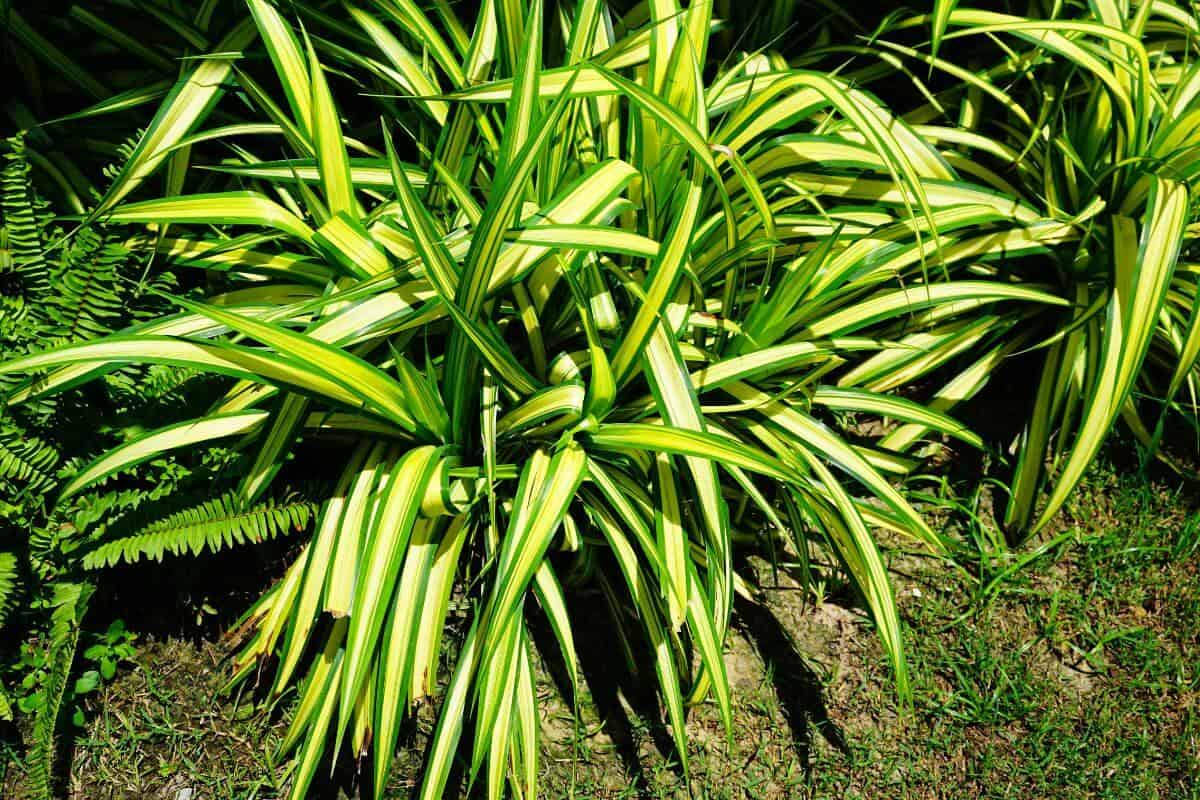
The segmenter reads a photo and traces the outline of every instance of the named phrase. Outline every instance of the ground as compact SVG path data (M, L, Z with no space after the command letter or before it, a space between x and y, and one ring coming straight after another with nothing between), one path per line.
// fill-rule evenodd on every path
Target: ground
M739 606L727 660L737 702L731 743L711 706L692 710L689 785L671 753L670 737L637 691L607 682L608 669L587 666L606 651L602 641L583 654L592 693L580 699L578 718L544 673L543 796L587 798L1130 798L1200 798L1200 521L1191 498L1133 476L1094 472L1054 530L1014 554L990 544L980 530L958 532L966 546L953 567L934 559L893 549L890 563L897 582L913 679L913 702L898 703L892 676L869 623L840 586L810 593L758 563L766 604ZM280 796L270 754L286 726L286 708L271 716L220 692L225 646L218 638L160 636L141 639L136 663L89 701L87 721L72 751L70 793L77 800L247 800ZM408 798L421 762L423 718L388 787L391 797ZM4 797L21 798L20 769L9 769ZM340 780L328 790L331 798L355 791Z

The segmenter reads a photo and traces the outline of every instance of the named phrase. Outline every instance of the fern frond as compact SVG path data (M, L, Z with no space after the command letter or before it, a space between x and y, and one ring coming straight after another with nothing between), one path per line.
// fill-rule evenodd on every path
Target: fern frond
M154 491L136 487L115 490L110 490L82 495L73 503L71 525L80 534L86 533L102 521L110 522L127 514L134 513L145 504L154 499ZM72 468L83 466L80 462L73 460L65 466Z
M8 139L9 151L5 154L6 164L0 172L0 211L3 217L0 232L0 336L7 338L27 336L37 331L41 321L34 300L48 287L49 271L43 251L42 222L39 217L40 207L30 181L30 166L26 156L23 138L18 136Z
M13 260L13 266L20 270L27 280L34 282L39 288L44 288L49 272L43 249L42 234L44 205L35 195L30 176L31 168L27 156L23 137L18 136L7 139L9 150L5 155L7 162L0 174L0 207L4 215L4 224L9 233L9 247Z
M49 655L49 668L44 688L45 700L34 722L27 780L32 796L49 800L56 796L55 788L56 736L63 698L69 681L82 620L94 587L85 583L61 583L54 587L53 611L48 645Z
M184 403L187 399L187 387L213 381L213 376L191 368L161 364L147 366L128 367L115 371L104 377L105 383L110 392L127 411L144 410L167 403Z
M4 626L7 616L11 610L16 593L19 588L18 563L16 554L10 551L0 551L0 629Z
M301 531L317 513L318 505L309 499L293 495L277 501L269 499L247 508L242 506L233 491L217 498L177 512L142 527L132 534L103 541L84 555L82 561L84 568L93 569L114 565L122 560L131 564L145 557L159 561L167 554L178 555L188 552L198 554L204 550L215 551L238 544L259 542L274 538L290 530Z
M49 299L47 312L55 328L54 335L59 341L69 342L93 338L111 333L122 321L124 304L119 293L120 268L128 257L128 252L121 246L108 242L92 228L81 228L74 237L53 277L56 293Z
M101 171L104 176L111 183L105 187L105 191L111 188L111 184L121 173L146 131L145 127L139 127L133 134L117 144L113 160L104 166Z
M36 437L27 435L18 428L10 427L0 431L0 478L22 484L24 489L31 492L41 492L53 485L56 480L52 471L59 461L59 454L50 444Z

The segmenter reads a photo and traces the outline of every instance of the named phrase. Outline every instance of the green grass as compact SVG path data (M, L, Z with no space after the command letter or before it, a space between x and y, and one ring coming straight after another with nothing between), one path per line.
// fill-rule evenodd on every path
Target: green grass
M832 760L814 768L813 796L877 797L1080 798L1169 798L1198 796L1200 727L1196 706L1200 693L1200 586L1197 581L1196 518L1187 499L1136 479L1094 472L1069 507L1064 526L1072 541L1005 582L994 602L963 617L970 581L948 582L944 572L928 571L914 577L919 600L906 591L902 609L908 623L917 697L912 716L898 718L898 725L872 725L848 734L853 743L853 765ZM860 713L882 719L890 707L887 699L871 691L847 698L849 711L857 698L870 708Z
M989 602L980 602L970 570L950 570L937 560L895 555L892 563L913 671L915 700L910 709L897 708L885 657L865 617L837 586L821 601L782 573L762 612L742 608L725 657L735 695L733 748L727 749L716 708L702 705L689 719L691 788L684 786L670 741L636 684L621 677L621 660L599 643L580 658L595 694L582 698L578 719L561 699L546 669L539 672L538 695L542 705L542 796L553 798L1033 798L1200 798L1200 518L1191 507L1195 499L1111 470L1093 470L1056 531L1064 542L1003 581ZM222 645L171 640L143 644L135 668L93 698L87 730L76 740L70 796L95 800L170 797L190 786L194 798L275 798L287 784L272 785L269 759L285 727L286 709L272 718L222 698L217 692ZM407 798L416 785L433 714L424 708L399 755L386 796ZM4 797L20 798L20 774L10 771ZM334 784L353 797L353 787L340 775Z
M225 655L219 643L170 639L150 642L139 648L137 666L88 701L89 724L74 740L70 796L103 800L122 798L175 797L179 790L191 787L196 798L252 798L277 797L278 788L267 754L282 734L278 720L256 713L251 705L234 703L219 693L219 661ZM21 774L14 768L3 796L20 800L24 797Z

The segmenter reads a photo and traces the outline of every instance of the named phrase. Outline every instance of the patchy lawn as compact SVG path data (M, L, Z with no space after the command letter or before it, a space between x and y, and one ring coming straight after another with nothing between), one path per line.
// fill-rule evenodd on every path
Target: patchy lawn
M590 692L573 713L550 664L543 672L543 796L554 798L1127 798L1135 800L1200 797L1200 521L1189 500L1132 478L1101 471L1077 494L1059 528L1020 552L1040 554L1016 570L1017 557L973 544L951 567L932 558L896 553L893 558L916 696L910 707L899 709L874 631L838 586L808 593L786 574L758 565L766 589L766 607L740 606L727 658L736 699L733 743L728 742L712 707L695 709L691 718L690 788L640 685L627 679L613 640L598 623L593 637L578 633ZM276 798L282 791L269 757L286 727L286 708L267 715L246 700L220 695L222 643L159 638L141 641L137 664L89 700L89 722L73 745L70 791L78 799L156 798L202 800ZM389 797L409 796L433 716L425 710L389 785ZM21 770L9 768L3 797L21 799ZM328 796L355 795L345 776L336 776ZM981 541L980 531L961 531L963 541Z

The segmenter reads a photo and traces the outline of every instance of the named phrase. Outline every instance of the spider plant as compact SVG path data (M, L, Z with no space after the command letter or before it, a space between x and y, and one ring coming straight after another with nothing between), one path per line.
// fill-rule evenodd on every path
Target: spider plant
M1060 509L1120 418L1152 456L1157 453L1164 426L1172 415L1196 424L1196 361L1200 346L1195 244L1200 227L1192 184L1200 166L1196 100L1200 87L1196 16L1181 4L1101 2L1063 5L1050 19L972 9L939 2L933 15L896 19L872 46L849 49L883 59L882 66L865 68L858 76L868 82L902 70L924 93L928 101L903 117L924 140L943 149L943 156L978 181L1037 213L1029 228L1053 232L1028 251L999 238L986 247L994 279L1048 283L1068 305L1032 304L996 318L997 334L979 340L989 348L979 360L991 362L1030 350L1042 362L1028 418L1015 445L1016 465L1004 521L1015 541L1042 530ZM933 404L942 411L979 391L989 376L976 363L953 378ZM930 42L906 41L906 34L932 29ZM951 87L939 90L934 78L953 77ZM972 53L967 64L954 58L963 51Z
M687 772L686 707L712 699L730 730L730 692L722 656L735 592L754 593L734 572L734 541L758 540L808 558L812 542L824 543L860 591L877 624L901 697L909 691L895 600L871 528L892 529L937 552L943 544L888 479L912 468L911 458L849 439L830 426L844 413L898 420L910 441L932 433L979 445L979 438L939 411L882 393L863 373L889 360L887 388L901 386L939 366L903 335L938 336L976 309L1067 305L1040 285L951 274L945 267L973 254L975 226L1023 235L1037 214L1011 198L964 180L930 142L863 91L827 72L795 69L770 52L748 52L714 70L706 52L715 27L710 4L657 0L622 15L600 0L568 4L483 0L474 19L460 19L450 4L384 0L339 12L297 5L303 25L264 0L248 0L249 12L174 85L92 217L148 228L127 244L177 268L206 270L206 291L173 298L181 312L89 343L59 347L1 364L0 374L31 374L8 398L21 403L135 363L167 364L230 377L228 389L206 415L146 433L85 466L62 492L67 497L158 454L231 440L251 456L237 496L248 505L317 437L343 443L344 462L310 537L282 579L245 616L237 679L270 667L272 696L300 686L282 756L291 756L291 796L303 798L325 757L368 756L375 795L381 795L404 717L438 689L442 659L452 662L419 796L442 797L457 753L491 796L536 794L539 724L529 615L538 607L554 633L571 681L577 681L575 635L566 590L599 592L620 624L644 638L683 769ZM178 151L195 155L167 179L168 195L137 200Z
M103 0L95 3L49 4L19 9L7 2L0 10L4 39L0 62L15 78L3 111L9 132L27 130L26 152L48 193L60 206L81 214L104 186L95 179L102 169L121 156L122 146L145 120L144 108L161 100L181 74L190 71L194 55L221 49L222 0L207 0L185 7L161 0L131 4L122 0ZM189 151L181 149L173 153L172 173L183 175Z

